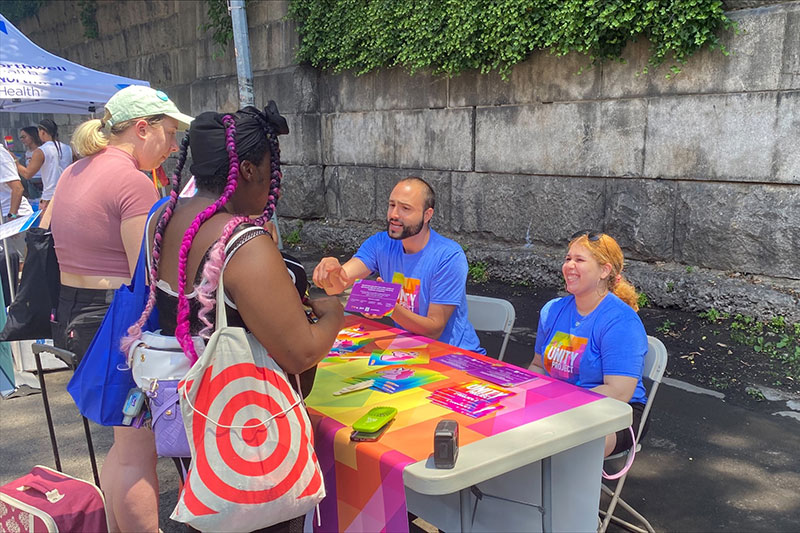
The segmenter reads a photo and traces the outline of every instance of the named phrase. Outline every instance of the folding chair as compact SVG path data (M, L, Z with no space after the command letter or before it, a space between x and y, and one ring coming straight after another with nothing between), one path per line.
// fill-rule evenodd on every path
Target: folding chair
M598 529L598 533L605 533L608 526L611 521L629 530L639 533L655 533L649 522L619 496L627 477L627 473L618 479L616 485L612 491L604 482L601 486L603 493L611 497L607 510L600 510L600 514L604 518ZM641 450L640 438L656 394L666 368L668 356L665 346L660 340L648 335L648 351L645 357L643 377L652 381L648 396L639 426L636 431L636 454ZM644 529L613 515L617 504L624 509L644 525ZM607 461L627 457L628 450L605 458Z
M502 361L506 348L515 320L515 310L512 304L507 300L496 298L473 295L467 295L468 311L468 319L475 329L479 331L500 332L504 332L504 338L498 356L498 360Z

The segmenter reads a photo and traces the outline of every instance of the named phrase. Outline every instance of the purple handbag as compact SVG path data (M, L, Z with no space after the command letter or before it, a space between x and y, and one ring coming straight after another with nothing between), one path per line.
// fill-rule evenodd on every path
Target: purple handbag
M180 409L178 387L179 380L169 380L167 381L159 381L154 391L146 391L149 398L151 416L157 454L162 457L192 457Z

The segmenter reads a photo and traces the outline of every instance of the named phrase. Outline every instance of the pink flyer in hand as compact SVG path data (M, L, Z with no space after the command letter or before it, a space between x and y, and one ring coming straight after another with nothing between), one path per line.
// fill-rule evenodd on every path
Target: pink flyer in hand
M372 280L357 280L354 284L345 308L347 312L362 313L383 316L391 312L394 308L401 290L401 284L374 281Z

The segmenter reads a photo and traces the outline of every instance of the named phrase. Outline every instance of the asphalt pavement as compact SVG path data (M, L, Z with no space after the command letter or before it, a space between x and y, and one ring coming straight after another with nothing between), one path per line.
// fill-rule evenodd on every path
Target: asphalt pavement
M731 405L717 396L685 390L678 381L659 389L652 413L650 430L636 459L622 496L649 519L657 531L715 532L720 531L800 531L800 423L797 419L770 415ZM40 394L0 401L0 485L22 475L38 464L53 466L53 457ZM80 417L65 389L70 372L62 371L46 374L64 472L89 480L91 473ZM530 360L536 319L521 301L518 306L517 323L507 353L507 360L524 365ZM162 459L159 463L162 529L166 532L183 531L183 527L167 519L177 499L178 481L176 469L170 460ZM93 434L100 464L112 442L111 429L93 425ZM501 340L495 336L481 336L490 353L497 349Z

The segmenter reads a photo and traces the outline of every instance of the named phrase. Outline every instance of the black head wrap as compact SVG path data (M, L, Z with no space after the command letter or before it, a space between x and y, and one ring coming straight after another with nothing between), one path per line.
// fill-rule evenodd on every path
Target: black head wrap
M189 129L190 143L192 156L191 173L197 176L206 176L210 177L225 174L230 162L226 148L226 128L222 121L224 114L212 112L203 112L192 121ZM241 158L246 155L268 135L280 135L290 133L285 118L281 116L274 101L270 101L268 105L262 112L251 105L235 113L235 135L236 153Z

